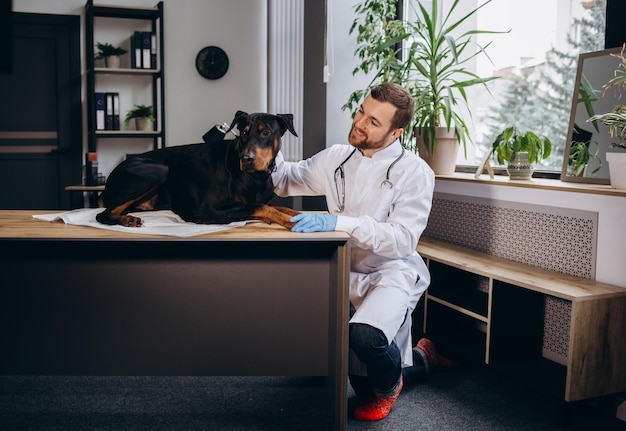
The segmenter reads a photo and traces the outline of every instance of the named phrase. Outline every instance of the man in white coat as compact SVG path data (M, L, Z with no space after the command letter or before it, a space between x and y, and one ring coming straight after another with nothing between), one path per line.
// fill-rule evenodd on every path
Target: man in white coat
M393 83L373 87L355 115L348 139L350 145L334 145L299 163L285 162L281 153L277 158L277 167L273 177L277 196L312 195L325 195L330 214L300 214L291 220L298 223L291 229L296 232L345 231L351 237L351 265L349 295L351 310L349 325L349 373L351 385L361 401L352 414L359 420L380 420L388 415L403 386L402 368L417 375L432 369L452 368L455 364L439 355L430 340L422 339L413 347L411 340L411 314L430 281L429 271L415 249L429 217L434 187L434 173L422 159L404 149L398 139L413 116L415 102L404 88Z

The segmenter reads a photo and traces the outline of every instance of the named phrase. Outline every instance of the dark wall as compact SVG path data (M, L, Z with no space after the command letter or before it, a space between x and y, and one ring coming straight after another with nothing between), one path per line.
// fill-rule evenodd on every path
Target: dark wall
M626 17L626 2L623 0L607 0L606 22L605 39L605 48L619 47L626 42L626 26L624 23L624 17Z
M0 55L0 73L9 73L12 71L13 57L12 31L13 28L11 16L12 6L12 0L0 0L0 44L3 48L3 55Z

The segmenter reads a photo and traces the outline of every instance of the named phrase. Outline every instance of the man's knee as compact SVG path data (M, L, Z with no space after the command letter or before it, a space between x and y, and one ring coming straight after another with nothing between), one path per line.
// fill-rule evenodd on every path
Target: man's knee
M387 349L389 343L384 333L379 329L369 325L360 323L349 323L349 346L355 353L357 357L362 358L366 357L378 349Z

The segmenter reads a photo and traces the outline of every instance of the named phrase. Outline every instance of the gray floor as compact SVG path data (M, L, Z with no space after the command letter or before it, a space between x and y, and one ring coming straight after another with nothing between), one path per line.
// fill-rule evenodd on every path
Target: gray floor
M273 430L323 430L329 428L325 418L323 379L299 377L31 377L0 376L0 430ZM613 401L609 399L574 404L565 409L562 403L540 392L514 384L510 380L480 365L451 373L434 374L425 380L407 385L388 418L377 423L364 423L348 418L348 430L443 430L447 431L498 430L595 430L609 431L626 430L626 423L612 417ZM353 408L355 400L352 396L349 400L349 408Z

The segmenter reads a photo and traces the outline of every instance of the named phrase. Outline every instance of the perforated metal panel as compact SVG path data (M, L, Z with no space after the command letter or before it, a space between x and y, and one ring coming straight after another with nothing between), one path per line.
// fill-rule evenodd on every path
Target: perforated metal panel
M440 193L435 193L432 210L424 236L454 244L499 257L588 279L595 279L596 247L598 213L543 205L523 204L517 202L479 198ZM570 302L546 296L544 330L544 356L561 363L566 360L571 309Z
M567 361L571 316L572 303L563 299L547 296L544 302L544 322L543 345L543 356L560 364L566 365Z
M469 198L464 196L436 193L429 221L424 236L455 244L496 256L593 280L595 273L596 239L598 213L594 212L479 198Z

